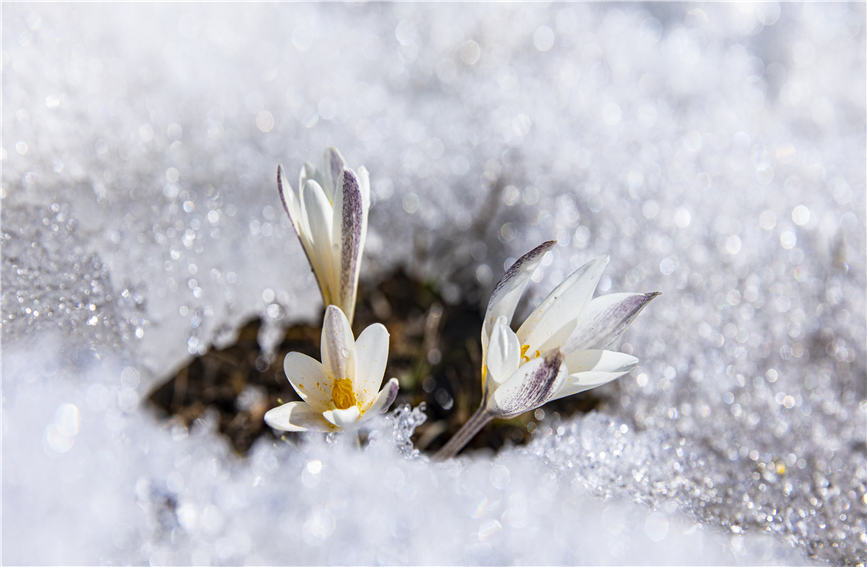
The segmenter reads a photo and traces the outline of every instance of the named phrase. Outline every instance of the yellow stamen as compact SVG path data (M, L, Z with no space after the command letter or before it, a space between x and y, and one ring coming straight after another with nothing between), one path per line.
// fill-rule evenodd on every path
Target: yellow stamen
M352 380L348 378L336 379L331 391L332 400L336 408L343 410L348 408L356 404L356 397L353 388Z
M523 362L528 362L532 359L526 354L530 347L530 345L521 345L521 358ZM533 358L537 358L541 355L539 350L535 350L534 353Z

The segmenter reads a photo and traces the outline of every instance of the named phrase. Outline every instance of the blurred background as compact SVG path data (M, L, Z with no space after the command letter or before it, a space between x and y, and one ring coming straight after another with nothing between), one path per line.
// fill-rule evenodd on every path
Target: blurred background
M3 563L227 563L394 562L529 563L825 562L862 565L867 558L867 372L865 365L865 8L863 4L714 4L450 5L360 3L236 5L2 5L2 143ZM262 318L254 347L271 352L289 323L317 323L321 305L313 277L275 193L276 163L293 173L335 145L353 168L363 164L370 170L373 202L363 272L373 283L399 267L435 288L446 304L482 307L506 265L546 239L559 241L528 294L529 308L581 263L604 253L612 258L598 292L661 291L619 346L641 358L641 367L600 391L593 412L565 416L548 407L532 415L528 445L478 452L445 467L403 457L386 442L364 454L318 441L282 443L265 435L241 458L217 432L219 416L204 410L189 430L177 420L162 420L144 401L154 388L210 348L232 345L251 316ZM426 411L446 417L455 401L431 389ZM242 410L262 406L266 393L249 387L233 402Z

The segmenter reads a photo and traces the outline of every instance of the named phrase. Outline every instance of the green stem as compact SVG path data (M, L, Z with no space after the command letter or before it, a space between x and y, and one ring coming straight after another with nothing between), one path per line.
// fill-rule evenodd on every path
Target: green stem
M453 457L494 417L486 409L483 404L465 423L457 433L434 455L434 460L443 461Z

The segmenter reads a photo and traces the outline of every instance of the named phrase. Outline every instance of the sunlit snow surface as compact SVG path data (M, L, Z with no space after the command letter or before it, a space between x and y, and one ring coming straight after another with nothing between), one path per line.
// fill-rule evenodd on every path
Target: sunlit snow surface
M864 562L867 557L867 396L865 310L865 12L863 4L450 6L408 5L7 5L2 6L3 563L312 563L657 563ZM259 312L275 324L317 315L319 294L276 196L274 173L278 161L292 172L330 144L371 171L373 198L365 269L371 275L402 261L434 276L463 251L476 259L478 283L490 289L507 263L547 238L560 242L531 294L536 300L578 264L602 253L612 257L599 291L662 291L620 345L641 358L641 367L605 389L607 401L599 411L569 421L541 413L531 445L435 465L393 441L412 429L410 414L380 423L366 452L314 436L300 446L261 441L245 461L235 457L207 419L190 431L157 421L140 400L157 381L212 342L227 341L244 317ZM456 237L486 209L489 186L504 186L488 242L454 243L454 253L417 262L417 246Z

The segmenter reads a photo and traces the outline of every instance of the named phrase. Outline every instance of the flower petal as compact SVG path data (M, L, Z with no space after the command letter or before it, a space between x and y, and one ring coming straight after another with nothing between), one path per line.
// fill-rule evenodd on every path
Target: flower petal
M333 214L331 241L336 281L339 289L333 290L337 293L335 300L351 320L354 311L361 260L367 225L367 212L363 206L363 199L358 180L352 170L344 170L341 177L343 183L336 193Z
M362 197L362 204L365 210L369 210L370 206L370 190L369 173L364 166L359 166L357 173L357 177Z
M354 338L348 320L341 309L333 305L327 305L325 313L321 338L321 344L322 364L333 379L354 378L356 374Z
M595 349L581 350L569 351L565 353L565 362L571 374L588 371L615 372L625 373L633 369L639 362L637 358L631 355L615 351Z
M554 245L557 241L547 241L520 257L505 273L492 292L486 311L482 331L482 340L483 350L487 347L495 321L502 316L506 317L507 322L510 322L519 301L532 275L545 253Z
M488 376L494 381L496 385L500 385L514 374L518 369L521 359L521 345L517 336L509 327L505 316L501 316L495 322L487 352L486 362L487 370L483 377L483 391L485 386L484 381Z
M386 328L380 323L375 323L364 329L355 342L355 354L356 368L354 381L354 390L363 408L374 400L376 396L383 379L388 356L389 344L389 334Z
M315 167L310 164L305 162L302 166L299 175L299 190L305 186L308 179L316 179L317 175Z
M299 396L314 409L321 412L330 407L332 381L325 368L320 362L302 353L296 352L289 352L284 359L284 371L290 383Z
M313 247L312 237L307 216L299 200L291 186L286 180L281 166L278 165L277 174L277 179L278 191L283 207L289 218L298 237L309 263L314 271L316 271L313 261ZM300 184L299 188L304 186Z
M336 288L333 276L333 266L331 240L332 224L332 209L321 186L314 180L308 179L302 191L301 196L302 213L306 215L309 226L312 243L310 256L315 274L323 291L323 299L326 304L334 303Z
M558 347L564 344L546 344L553 335L561 333L571 320L573 324L561 341L565 342L586 305L590 300L608 261L608 257L599 257L588 262L577 269L549 294L543 302L531 313L518 330L517 334L522 344L530 345L531 350Z
M277 180L278 192L284 209L293 225L297 235L301 237L301 232L299 223L300 219L300 209L294 191L291 186L286 180L281 165L277 165Z
M564 350L606 348L610 346L619 338L645 306L660 293L617 293L600 296L593 299L586 307Z
M537 347L534 347L528 342L528 351L535 353L540 352L546 352L553 348L561 348L563 344L567 341L569 337L572 333L577 323L575 319L570 319L558 330L552 333L542 344Z
M552 397L550 401L559 399L601 386L618 378L627 373L625 372L612 372L589 371L570 374L557 391Z
M559 389L560 385L568 376L566 367L563 363L563 355L558 349L553 349L542 356L534 359L520 367L516 373L494 391L488 402L488 410L497 417L513 417L534 409L546 403Z
M336 428L324 419L322 415L303 402L296 401L281 405L266 412L264 419L269 426L278 430L295 432L312 430L323 431L332 431Z
M323 412L322 417L328 422L341 429L350 428L356 424L361 419L361 414L358 406L354 405L346 409L334 409Z
M386 411L393 403L397 396L399 388L399 383L397 378L391 378L379 393L369 408L366 409L364 415L380 413Z
M331 201L334 202L336 190L339 186L340 177L344 169L344 160L337 149L330 147L325 150L325 156L326 184L330 187L326 190L329 195Z

